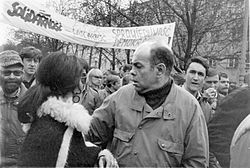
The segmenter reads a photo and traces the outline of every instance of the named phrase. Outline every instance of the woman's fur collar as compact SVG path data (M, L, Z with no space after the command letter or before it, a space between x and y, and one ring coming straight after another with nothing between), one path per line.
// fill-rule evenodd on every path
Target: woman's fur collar
M57 98L58 97L49 97L47 101L44 102L38 110L37 114L39 118L40 117L47 115L49 115L53 118L59 122L63 123L63 122L68 126L75 128L80 132L86 134L89 129L90 123L92 118L89 114L87 110L80 104L76 103L73 103L72 98L65 99L61 97Z

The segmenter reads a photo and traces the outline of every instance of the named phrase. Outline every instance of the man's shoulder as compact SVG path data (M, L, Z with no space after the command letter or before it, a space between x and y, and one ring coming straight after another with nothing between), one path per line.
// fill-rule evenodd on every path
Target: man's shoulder
M120 96L125 97L132 96L134 94L135 90L133 84L127 84L129 85L125 85L121 87L116 91L112 94L109 96L114 97L116 98L117 96L120 97Z
M124 94L132 92L130 91L135 91L135 89L133 85L134 84L128 84L126 85L125 85L121 87L116 91L122 93Z
M176 90L179 96L180 95L183 99L192 100L196 100L196 98L184 88L184 86L181 87L175 84L174 84L173 88L176 89Z

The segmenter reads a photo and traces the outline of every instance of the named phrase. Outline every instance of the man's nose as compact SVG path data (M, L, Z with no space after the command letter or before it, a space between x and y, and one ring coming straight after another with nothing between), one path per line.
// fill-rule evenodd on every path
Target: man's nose
M137 75L136 74L135 72L132 67L132 71L131 69L130 74L133 76Z
M195 73L193 77L193 79L198 80L198 73Z
M12 72L9 77L10 78L16 78L16 76L12 73L14 72Z
M212 89L213 88L215 88L215 83L213 81L211 84Z
M29 63L34 66L35 65L35 61L33 60Z

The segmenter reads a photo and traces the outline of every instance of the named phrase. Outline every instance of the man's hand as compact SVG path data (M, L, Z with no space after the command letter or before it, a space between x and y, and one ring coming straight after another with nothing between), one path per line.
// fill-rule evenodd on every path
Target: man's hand
M119 168L118 164L116 160L113 156L109 150L105 149L106 150L102 150L98 155L99 163L99 167L101 168L108 167Z
M203 96L207 97L209 99L217 98L217 93L216 89L212 88L207 88L209 89L205 90Z

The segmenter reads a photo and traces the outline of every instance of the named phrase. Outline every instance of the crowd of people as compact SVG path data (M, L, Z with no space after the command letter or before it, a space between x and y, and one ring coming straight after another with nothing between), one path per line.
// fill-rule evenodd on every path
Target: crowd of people
M174 60L174 55L170 47L160 40L151 40L143 43L135 50L132 60L132 64L126 64L120 67L119 72L112 70L103 71L97 68L91 68L85 59L57 51L44 56L40 50L32 46L23 48L19 53L12 50L7 50L0 53L1 73L0 103L1 109L1 136L0 140L1 154L0 167L148 167L208 167L212 168L229 167L250 167L249 115L250 111L250 87L241 82L239 86L229 80L229 76L224 72L219 72L209 66L206 59L202 57L194 57L189 60L183 72L176 66Z

